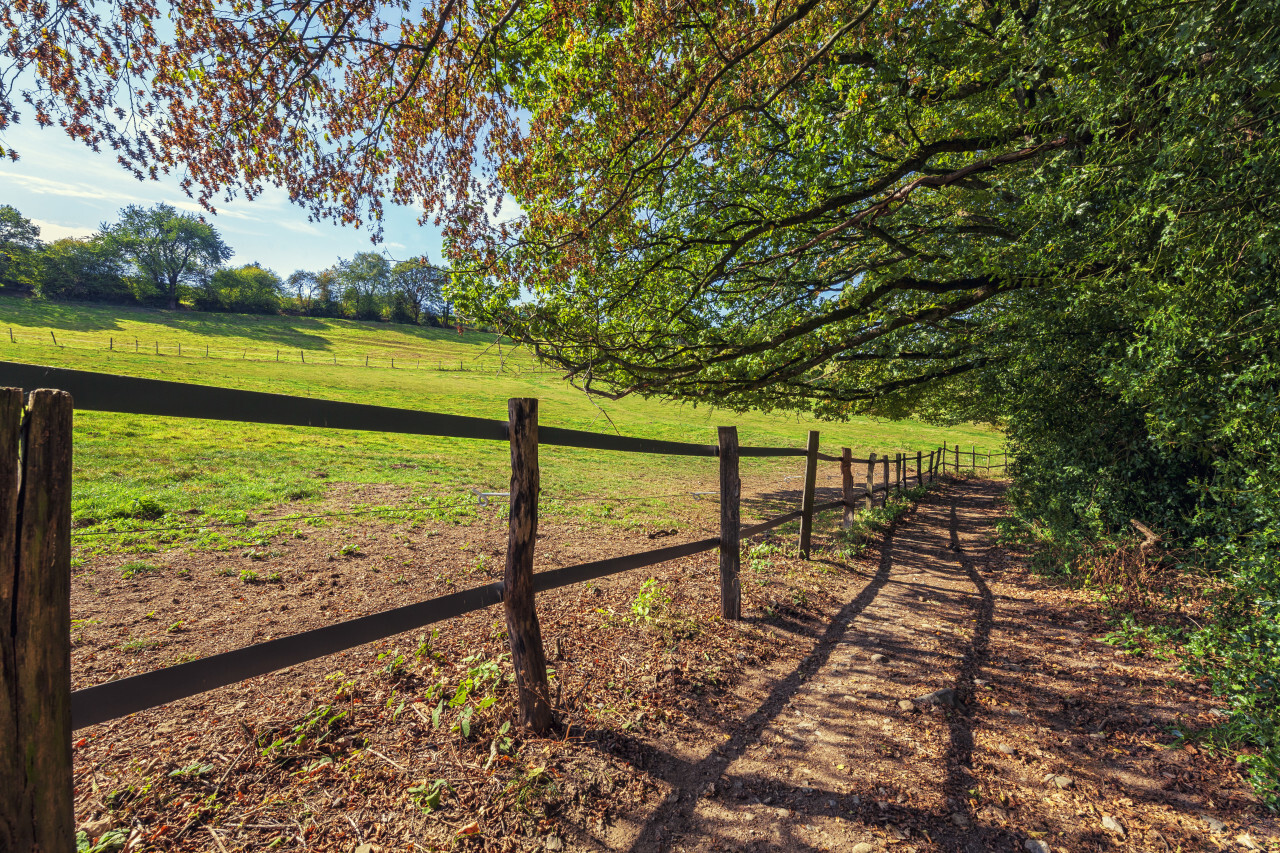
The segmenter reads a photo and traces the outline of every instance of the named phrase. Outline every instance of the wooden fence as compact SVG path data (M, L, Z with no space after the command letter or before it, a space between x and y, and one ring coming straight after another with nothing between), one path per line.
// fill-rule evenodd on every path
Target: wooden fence
M380 369L531 375L540 375L553 372L527 356L519 358L513 354L518 350L513 343L504 348L496 343L497 357L487 359L446 357L440 353L401 351L397 354L379 353L359 353L342 355L324 350L293 347L276 347L265 349L184 344L180 341L141 340L137 337L108 337L104 339L85 339L49 330L47 335L24 329L20 336L9 326L7 338L10 344L43 345L64 349L177 357L331 366L362 367Z
M719 548L721 611L725 619L741 618L740 570L741 540L798 519L800 554L809 557L815 513L842 507L847 527L857 506L887 500L893 490L933 479L946 464L946 449L854 459L848 447L838 457L818 452L819 431L810 431L805 448L740 446L735 426L719 427L717 444L674 442L539 426L537 399L511 399L505 421L237 390L5 362L0 362L0 601L0 849L72 850L73 823L70 743L73 731L495 605L503 604L517 686L519 723L539 733L552 725L546 666L535 605L537 593ZM509 530L504 580L80 690L70 690L70 595L71 467L73 399L75 408L136 414L453 437L509 443L511 459ZM533 569L538 517L540 445L719 458L721 530L717 537L536 573ZM800 509L747 527L741 527L739 460L744 457L805 457L805 478ZM840 462L842 499L815 505L817 462ZM865 466L865 480L855 484L855 466Z

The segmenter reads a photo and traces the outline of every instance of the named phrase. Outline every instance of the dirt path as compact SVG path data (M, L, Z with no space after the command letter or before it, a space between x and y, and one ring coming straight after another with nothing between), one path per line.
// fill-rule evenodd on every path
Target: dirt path
M880 549L878 567L827 625L802 663L746 690L748 714L723 726L727 741L700 756L669 754L664 765L672 791L622 850L881 850L1014 851L1261 849L1276 835L1274 822L1240 817L1248 792L1220 779L1209 785L1185 767L1193 757L1182 750L1160 755L1151 733L1208 710L1203 692L1191 696L1186 679L1157 664L1108 680L1117 652L1094 639L1084 612L1054 612L1030 594L1028 576L1002 578L1007 556L994 548L997 487L990 482L948 484L886 538Z
M451 850L535 853L562 851L1008 851L1026 852L1280 850L1277 823L1258 806L1231 755L1171 747L1175 735L1221 723L1221 702L1174 662L1140 657L1102 642L1115 626L1104 607L1085 593L1049 585L1026 570L1027 556L993 544L999 485L976 480L943 482L893 530L858 558L846 555L827 515L810 562L794 555L794 534L777 533L744 548L742 624L719 620L717 556L711 552L539 596L538 609L555 670L557 712L564 726L551 737L506 740L513 699L500 674L462 709L444 703L486 665L501 674L506 646L501 620L486 610L373 644L79 731L74 747L78 822L92 838L119 831L130 839L123 853L284 850L330 853ZM485 582L499 575L506 532L495 514L429 524L385 521L281 531L242 553L174 550L150 556L155 568L124 578L119 554L90 560L73 583L73 674L79 687ZM641 550L673 532L604 527L566 516L548 519L539 532L542 568ZM634 605L650 583L665 615L656 621L636 618ZM700 506L679 535L696 536L707 515ZM751 501L796 501L794 493L748 496ZM244 583L246 570L277 581Z

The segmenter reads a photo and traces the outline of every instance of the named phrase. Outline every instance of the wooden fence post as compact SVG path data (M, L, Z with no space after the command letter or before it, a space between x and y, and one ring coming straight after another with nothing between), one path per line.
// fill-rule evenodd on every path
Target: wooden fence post
M511 471L509 507L509 539L505 567L503 597L513 666L516 676L519 725L536 733L544 733L550 729L552 720L545 655L536 611L532 577L537 524L539 485L537 400L532 398L511 398L509 402L509 433L511 457Z
M843 509L842 528L847 530L853 526L854 518L854 478L852 468L852 452L851 448L846 447L842 449L840 468L841 472Z
M924 485L923 460L923 452L918 450L916 457L916 470L918 485L922 486Z
M799 541L799 549L801 558L808 560L810 555L813 520L813 511L816 481L817 458L819 441L819 430L810 430L808 435L806 463Z
M959 474L960 466L960 454L959 445L957 444L954 449L954 461L953 472L957 475Z
M718 428L720 472L720 580L722 607L722 618L730 620L741 620L740 564L741 558L740 531L740 502L741 488L739 468L739 447L736 426L723 426Z
M25 425L22 421L22 390L3 388L0 392L0 850L74 851L74 828L70 696L70 568L72 400L66 392L44 389L31 393Z
M889 477L889 465L890 461L888 453L882 457L882 463L884 487L884 497L882 505L886 505L889 499L890 492Z
M945 440L944 440L941 448L940 457L941 474L945 477L947 468L946 462L947 444Z
M874 471L876 463L876 454L872 451L869 455L866 478L866 488L865 507L868 511L874 507Z

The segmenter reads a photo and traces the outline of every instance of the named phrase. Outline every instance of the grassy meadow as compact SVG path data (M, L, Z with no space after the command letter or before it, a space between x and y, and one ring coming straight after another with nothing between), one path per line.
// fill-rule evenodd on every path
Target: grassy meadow
M541 424L712 444L717 424L735 424L744 445L803 446L808 429L821 429L823 451L836 454L846 445L856 454L928 450L943 442L998 450L1002 437L986 427L939 428L916 422L885 422L861 417L845 423L819 423L806 416L748 413L636 398L613 401L592 400L549 371L540 372L528 353L501 346L506 368L501 374L495 335L342 320L157 311L110 306L70 305L0 296L0 342L5 360L310 397L505 419L507 398L530 395L540 399ZM493 442L147 417L85 411L76 413L74 512L81 531L176 524L175 519L237 518L284 504L315 502L318 511L384 505L462 505L475 502L470 490L506 491L508 474L507 446ZM715 460L542 447L543 493L547 500L616 517L658 518L697 491L715 491L718 479ZM744 488L761 490L796 488L802 459L743 460ZM358 484L386 500L333 506L340 484ZM829 462L824 472L835 485L836 466Z

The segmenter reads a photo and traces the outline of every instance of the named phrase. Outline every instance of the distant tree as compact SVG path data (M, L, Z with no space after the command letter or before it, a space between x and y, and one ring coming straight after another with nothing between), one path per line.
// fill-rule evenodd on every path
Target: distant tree
M406 318L404 322L423 324L445 313L447 304L442 294L442 286L445 280L445 271L428 263L414 260L401 262L392 267L391 282L393 305L392 314L395 321L396 308L401 306Z
M133 296L123 275L123 264L119 252L106 241L98 238L82 239L67 238L50 243L41 254L41 273L37 287L39 294L45 298L63 300L125 302L132 301Z
M102 235L112 245L116 247L132 262L139 276L151 284L165 298L170 309L178 308L179 286L184 284L198 286L214 271L233 255L233 250L225 244L215 228L200 217L180 213L170 205L162 203L148 209L133 204L122 210L119 222L102 226Z
M214 273L198 292L196 306L208 310L220 310L239 313L268 314L278 314L283 283L277 274L256 264L250 264L237 268L221 269Z
M312 310L313 316L334 317L339 317L343 315L343 308L340 297L341 287L339 280L338 269L332 268L315 273L315 289Z
M355 255L350 261L340 260L337 266L338 279L343 289L343 302L348 314L356 319L368 320L381 319L383 306L387 301L391 284L391 264L384 256L371 252L362 252Z
M34 288L39 274L39 254L42 247L39 228L12 206L4 205L0 207L0 285L7 289L28 292Z
M317 273L306 270L298 269L288 276L283 285L283 292L293 304L297 311L305 315L311 315L315 306L319 285Z

